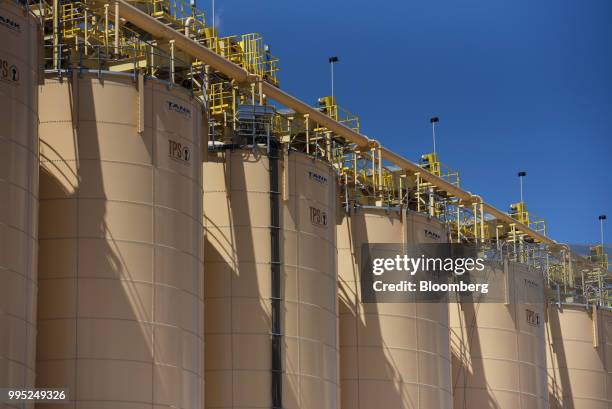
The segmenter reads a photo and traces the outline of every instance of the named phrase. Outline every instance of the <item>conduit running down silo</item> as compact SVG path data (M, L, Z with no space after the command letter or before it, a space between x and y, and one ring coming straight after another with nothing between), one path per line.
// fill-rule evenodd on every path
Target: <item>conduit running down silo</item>
M38 78L38 33L36 21L21 4L11 1L1 1L0 7L0 236L0 387L8 387L16 389L33 388L35 379L37 260L38 172L38 135L36 89ZM32 404L19 403L8 407L31 408Z
M269 157L270 213L270 231L271 241L270 245L271 289L271 331L272 343L271 347L272 405L273 408L283 408L282 374L283 372L282 357L282 343L283 329L281 317L282 303L281 278L281 268L282 262L281 258L280 215L279 157L282 151L279 150L278 142L274 139L270 141Z
M71 77L58 78L51 73L40 88L41 181L40 228L40 281L37 387L65 387L69 389L70 406L94 409L139 409L145 407L170 407L186 409L201 409L203 404L203 256L201 210L201 137L202 107L187 90L158 81L105 72L100 75L74 71Z
M282 369L282 404L285 409L337 409L337 344L335 210L336 202L336 186L334 170L326 163L300 153L278 151L278 171L274 171L276 159L270 158L263 148L250 148L211 153L203 168L206 179L204 191L206 324L205 332L206 364L206 408L235 408L272 407L273 367L272 342L278 340L282 349L281 361L273 370ZM276 260L270 235L279 221L279 282L273 284L270 272ZM280 189L278 221L273 216L275 186L270 172L278 173ZM273 302L279 303L279 317L274 317ZM270 335L280 329L273 322L280 318L281 334Z
M360 292L360 275L362 244L374 243L412 244L446 242L447 233L441 223L424 215L397 208L358 207L350 209L348 215L341 209L338 217L343 219L338 223L338 258L340 325L340 354L341 401L343 409L376 409L380 408L409 409L452 409L451 384L451 366L449 344L448 309L446 303L363 303Z

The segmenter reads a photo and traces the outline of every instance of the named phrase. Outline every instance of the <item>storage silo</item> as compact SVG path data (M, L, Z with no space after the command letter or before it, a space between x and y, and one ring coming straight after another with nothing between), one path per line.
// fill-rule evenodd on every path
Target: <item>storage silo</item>
M210 154L203 167L206 178L204 189L206 323L205 332L206 364L206 408L244 408L280 406L287 409L337 409L337 322L335 217L336 183L334 171L327 163L294 151L267 154L264 148L228 150Z
M448 311L446 303L362 303L360 292L360 268L362 245L368 243L416 244L446 242L447 233L441 223L422 214L397 208L360 207L350 210L349 215L342 209L341 221L338 225L338 263L340 318L340 356L341 400L343 409L374 409L383 408L406 409L451 408L451 368L449 342Z
M507 277L507 302L457 303L449 303L453 368L453 387L454 409L490 408L503 409L548 409L548 399L546 389L546 377L543 284L538 272L523 264L515 262L507 262L504 273ZM535 293L536 291L543 296L538 300L524 297L526 292Z
M39 33L36 22L23 5L14 1L1 1L0 6L0 321L0 386L20 389L34 387L35 371L37 265L38 168L37 94Z
M48 76L39 91L41 140L39 329L37 359L37 387L68 387L71 406L95 409L161 407L200 409L203 405L203 260L201 186L202 107L187 90L155 79L103 72L74 71L71 77Z
M548 308L548 319L546 328L548 379L548 390L551 409L608 409L612 401L612 311L599 307L594 314L592 307L577 305L563 304L559 306L552 304Z

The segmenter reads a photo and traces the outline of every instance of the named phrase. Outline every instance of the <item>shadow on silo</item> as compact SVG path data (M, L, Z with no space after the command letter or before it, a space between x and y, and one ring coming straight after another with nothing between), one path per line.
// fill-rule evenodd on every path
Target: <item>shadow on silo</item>
M168 391L153 386L161 376L155 373L153 336L154 308L151 303L155 289L153 266L145 269L133 255L124 255L122 249L141 247L140 252L153 254L154 236L151 243L135 243L116 237L115 229L121 221L109 219L108 205L122 198L109 198L104 188L113 181L108 180L100 147L105 134L99 134L98 130L92 81L82 80L76 90L71 79L63 79L67 84L72 123L61 129L47 127L48 134L41 138L39 285L37 357L38 372L37 387L68 387L70 399L93 404L105 404L109 408L122 401L125 408L151 403ZM64 104L65 91L54 91L61 84L55 84L41 92L55 92L55 98L47 97L47 104ZM76 402L56 405L36 405L47 409L77 407ZM66 151L67 158L60 151L70 145L72 152ZM154 159L149 145L145 142L153 165Z
M451 309L458 314L457 322L462 324L460 335L451 328L451 357L453 374L452 378L453 386L454 409L500 409L499 404L491 393L491 387L487 382L483 359L481 344L477 323L478 309L482 307L480 303L458 303L457 308ZM480 390L484 396L484 402L470 402L471 391L475 389ZM458 396L457 390L461 390L461 395ZM514 321L514 315L509 311ZM506 310L511 308L507 305Z
M572 409L574 403L565 401L566 396L572 396L571 384L569 378L565 349L561 340L563 339L559 320L559 314L563 309L554 310L555 306L549 306L549 312L547 315L548 321L548 325L546 325L547 337L549 341L547 347L548 357L555 357L555 359L546 365L554 369L548 371L548 388L550 409Z
M348 231L349 248L352 252L352 271L339 273L339 311L342 323L342 316L348 316L355 324L355 333L349 337L344 337L341 323L340 338L341 362L341 385L346 388L349 380L353 384L350 391L341 390L342 396L341 401L343 409L373 409L381 407L400 409L419 409L417 386L411 381L404 378L399 365L385 352L398 347L388 345L382 332L379 307L377 303L361 303L360 272L362 266L361 247L363 243L370 243L365 218L356 213L349 216L344 213L337 218L340 225L342 217L347 217L346 224ZM372 365L377 365L379 370L378 379L364 377L362 371L372 370ZM349 365L356 375L355 379L345 378L343 372ZM367 335L370 345L360 345L360 338ZM363 357L364 349L368 350L368 362L360 362L360 357ZM351 282L341 279L341 275L350 275ZM355 341L347 348L347 338ZM414 393L409 392L410 385L414 385ZM351 357L348 353L351 349L355 350Z

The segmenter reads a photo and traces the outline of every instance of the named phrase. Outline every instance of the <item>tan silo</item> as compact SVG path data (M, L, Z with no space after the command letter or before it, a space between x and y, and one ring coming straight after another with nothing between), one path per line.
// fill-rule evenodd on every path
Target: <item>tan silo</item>
M546 390L546 373L543 294L542 282L538 278L540 273L523 264L508 261L507 267L499 267L507 271L508 276L506 296L507 300L500 302L462 303L449 303L450 314L454 409L479 409L483 408L500 409L545 409L549 406ZM542 296L540 300L529 298L529 302L523 297L526 292L538 291Z
M39 91L41 148L39 290L37 362L39 387L67 387L72 402L64 407L99 409L169 407L199 409L203 406L203 268L201 169L202 107L187 90L158 81L105 72L100 75L74 71L71 77L48 76Z
M594 314L592 307L567 304L559 306L552 304L548 306L548 319L546 325L548 380L550 409L608 409L612 403L612 312L607 309L598 309Z
M421 214L405 210L368 207L352 209L349 215L340 209L338 228L338 259L340 326L340 357L341 401L343 409L376 409L381 408L408 409L451 408L451 368L449 344L448 309L446 303L362 303L360 293L360 269L362 245L366 243L377 243L412 244L446 242L447 235L442 224Z
M0 387L29 388L34 387L35 367L37 265L38 169L37 95L36 91L38 74L38 31L36 22L22 5L13 1L1 1L0 6Z
M259 148L231 150L209 155L209 160L203 167L206 178L204 190L206 322L205 331L206 365L206 408L244 408L269 407L273 404L272 391L276 386L273 361L279 358L282 388L282 407L288 409L337 409L337 341L335 211L336 197L336 183L333 169L326 163L296 152L280 153L278 161L270 160L265 151ZM280 314L279 336L271 336L275 332L274 311ZM278 261L280 280L273 280L274 261ZM271 307L275 297L275 288L279 293L276 311ZM279 340L280 348L273 348L274 339ZM279 233L276 241L274 229Z

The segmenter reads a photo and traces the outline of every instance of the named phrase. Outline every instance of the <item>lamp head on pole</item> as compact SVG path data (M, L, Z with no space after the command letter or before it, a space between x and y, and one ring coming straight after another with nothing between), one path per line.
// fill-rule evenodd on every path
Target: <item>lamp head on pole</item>
M601 221L606 220L607 218L607 216L605 215L599 215L598 219Z
M434 116L435 117L430 118L430 123L435 124L433 123L437 123L439 122L439 118Z
M523 177L527 176L527 173L525 171L521 171L519 172L518 173L518 177Z
M329 62L330 63L334 63L339 61L338 57L336 56L331 56L331 58L330 56L328 60Z

